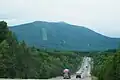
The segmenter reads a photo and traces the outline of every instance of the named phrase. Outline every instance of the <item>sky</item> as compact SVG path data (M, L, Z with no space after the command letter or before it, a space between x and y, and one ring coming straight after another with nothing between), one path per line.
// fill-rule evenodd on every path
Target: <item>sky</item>
M14 26L14 25L27 23L35 21L45 21L54 22L63 21L68 23L77 25L84 26L97 32L110 37L119 37L120 39L120 0L0 0L0 20L6 20L9 26Z

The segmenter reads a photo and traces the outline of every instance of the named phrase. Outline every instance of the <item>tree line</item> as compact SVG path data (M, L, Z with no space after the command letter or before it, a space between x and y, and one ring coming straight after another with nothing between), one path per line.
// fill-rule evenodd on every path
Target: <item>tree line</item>
M102 52L99 54L92 54L92 55L94 62L94 68L92 70L92 75L96 76L96 78L97 76L99 80L120 80L120 49L116 49L118 50L106 51L107 52Z

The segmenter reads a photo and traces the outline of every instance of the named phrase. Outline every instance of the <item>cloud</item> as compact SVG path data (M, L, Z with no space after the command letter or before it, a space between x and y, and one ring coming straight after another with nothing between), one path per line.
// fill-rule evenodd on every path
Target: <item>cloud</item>
M119 0L9 0L11 1L5 0L0 0L1 5L0 6L0 15L0 19L8 19L9 26L10 25L20 24L22 23L29 22L37 20L52 21L64 21L72 24L83 25L89 28L106 35L109 36L116 37L120 37L120 25L119 20L120 22L120 15L119 17L120 12L120 8L119 10L120 4L119 6L120 2Z

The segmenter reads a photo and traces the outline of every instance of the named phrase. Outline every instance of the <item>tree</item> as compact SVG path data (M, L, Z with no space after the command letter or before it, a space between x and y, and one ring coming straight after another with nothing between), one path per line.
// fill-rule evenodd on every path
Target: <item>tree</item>
M5 78L11 78L15 77L15 73L16 75L15 70L13 67L14 65L13 58L14 56L9 53L9 49L10 47L6 40L4 40L0 45L0 56L1 54L0 59L0 75L1 73L0 77Z
M6 22L2 21L0 23L0 42L1 42L7 38L8 29L7 24Z

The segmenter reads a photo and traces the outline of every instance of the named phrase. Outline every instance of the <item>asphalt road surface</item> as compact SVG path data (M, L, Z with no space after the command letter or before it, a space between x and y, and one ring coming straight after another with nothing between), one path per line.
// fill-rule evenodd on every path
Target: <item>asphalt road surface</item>
M91 73L90 75L91 69L91 64L90 66L91 58L89 57L84 57L82 62L81 67L77 72L81 72L81 77L83 78L76 78L76 75L75 74L71 76L71 79L63 79L63 77L62 76L54 78L48 79L49 80L91 80ZM87 66L87 67L86 68L86 66Z

